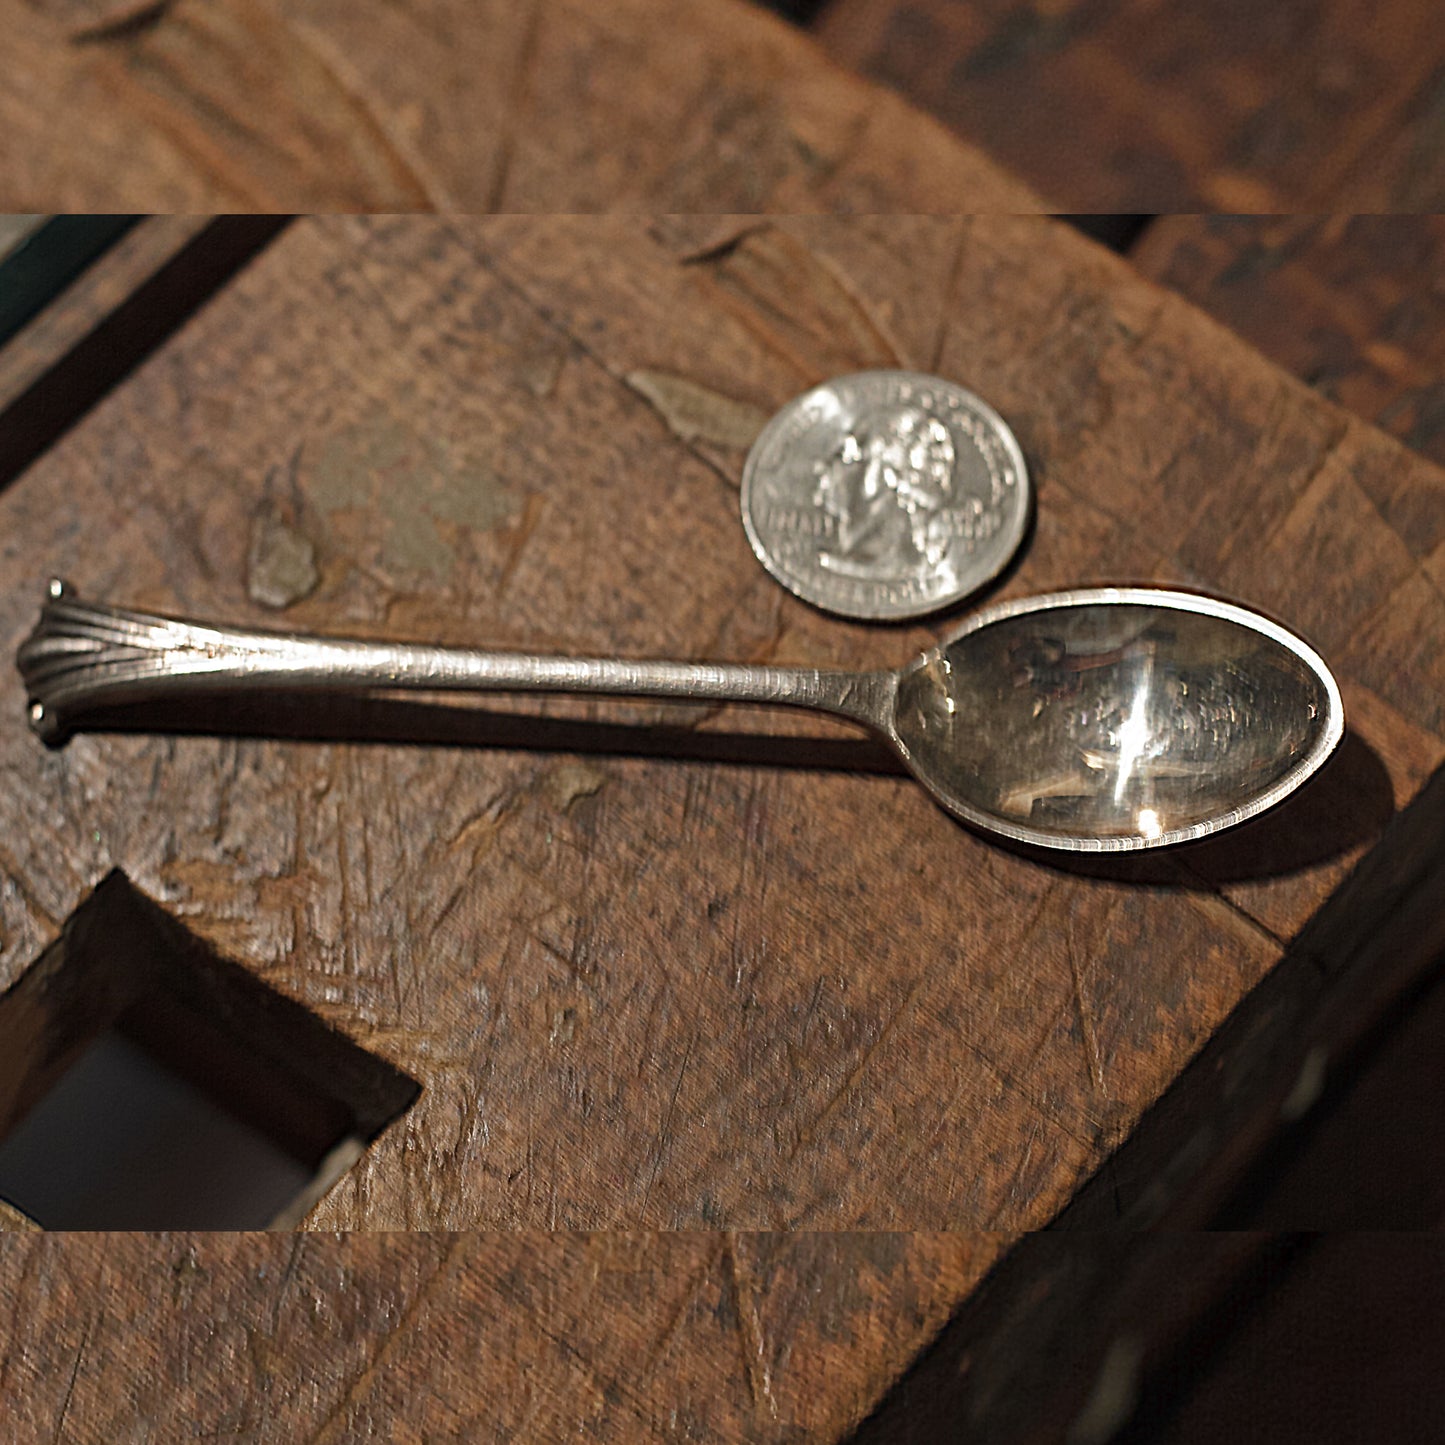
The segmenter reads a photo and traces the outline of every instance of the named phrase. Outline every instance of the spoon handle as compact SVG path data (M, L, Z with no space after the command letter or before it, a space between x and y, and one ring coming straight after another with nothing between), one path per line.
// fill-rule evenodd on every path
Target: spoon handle
M566 693L799 707L834 714L886 734L896 682L894 674L738 664L568 658L378 641L327 638L223 627L81 602L67 584L53 580L38 625L16 656L27 690L31 724L46 742L59 743L94 709L117 704L163 702L184 694L271 691L341 693L396 690Z

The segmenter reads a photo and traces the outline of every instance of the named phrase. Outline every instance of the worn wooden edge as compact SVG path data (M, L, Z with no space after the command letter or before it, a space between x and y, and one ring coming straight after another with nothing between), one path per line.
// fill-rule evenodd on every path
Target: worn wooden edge
M92 264L0 350L0 413L7 409L117 307L172 260L206 228L212 218L204 216L150 216L141 221Z
M0 1233L39 1232L40 1226L28 1217L4 1201L0 1199Z
M150 354L282 229L287 219L246 216L160 216L137 225L56 300L0 350L0 488L9 482Z
M1424 7L1410 0L1374 7L1369 15L1350 1L1299 6L1287 20L1246 6L1214 14L1179 4L964 3L960 0L829 0L810 20L810 30L834 55L946 121L962 139L989 152L1031 183L1081 209L1275 213L1289 209L1405 213L1438 210L1441 191L1439 50Z
M1390 824L1382 838L1311 918L1266 977L1244 998L1210 1041L1144 1115L1131 1134L1057 1217L1052 1228L1205 1228L1273 1140L1283 1122L1301 1116L1319 1096L1329 1073L1400 1000L1443 966L1445 945L1445 772L1443 767Z
M1181 1363L1199 1355L1201 1343L1291 1268L1302 1244L1292 1237L1254 1232L1140 1235L1123 1230L1082 1236L1031 1234L987 1275L955 1316L851 1438L848 1445L897 1445L924 1440L965 1439L973 1445L1042 1445L1046 1442L1097 1445L1113 1439L1139 1408L1147 1377L1178 1375Z
M1332 1070L1348 1068L1350 1053L1418 990L1445 972L1445 770L1441 768L1312 918L1286 953L1047 1229L1026 1235L997 1263L849 1445L902 1445L966 1419L969 1441L1113 1440L1146 1397L1175 1388L1182 1369L1252 1301L1294 1267L1309 1241L1279 1231L1219 1229L1219 1214L1272 1149L1281 1128L1309 1111Z
M0 214L0 261L2 261L27 240L48 218L43 214Z
M722 190L757 199L757 209L845 211L915 207L949 213L961 189L979 210L1047 210L1029 187L906 100L830 57L800 28L744 0L630 0L602 8L572 0L539 0L524 8L464 3L386 6L279 5L270 0L169 0L149 5L4 0L18 54L37 73L11 112L20 141L0 183L14 205L63 209L126 207L356 213L627 210L645 200L661 209L711 212ZM357 42L402 18L453 54L485 37L484 62L458 60L454 70L398 60L395 41ZM600 113L588 89L595 55L603 88L626 100ZM622 76L608 52L631 46L642 55ZM782 116L796 118L801 145L792 148ZM49 122L52 104L71 124ZM444 106L442 139L432 114Z
M1445 265L1445 216L1424 214L1172 215L1157 217L1129 248L1129 261L1147 277L1183 296L1346 410L1353 412L1435 463L1445 463L1445 380L1442 376L1441 320L1445 317L1445 293L1437 282ZM1419 517L1417 528L1428 527L1431 519Z

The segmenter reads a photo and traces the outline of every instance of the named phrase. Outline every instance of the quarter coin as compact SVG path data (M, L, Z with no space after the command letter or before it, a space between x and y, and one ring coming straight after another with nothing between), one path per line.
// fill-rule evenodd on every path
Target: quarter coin
M836 378L794 399L767 424L746 458L741 487L742 518L751 546L767 570L794 594L829 612L858 619L892 620L916 617L944 608L977 591L1003 570L1024 538L1031 506L1031 487L1023 455L1010 428L986 402L961 386L933 376L903 371L872 371Z

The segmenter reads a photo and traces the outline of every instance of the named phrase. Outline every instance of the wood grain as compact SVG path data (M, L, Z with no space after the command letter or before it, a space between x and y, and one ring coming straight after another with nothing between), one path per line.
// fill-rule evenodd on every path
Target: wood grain
M33 1231L38 1228L32 1220L3 1201L0 1201L0 1234L16 1232Z
M1186 296L1270 357L1341 404L1435 461L1445 462L1445 218L1438 216L1339 216L1323 217L1160 217L1131 251L1131 260L1146 274ZM1401 524L1408 531L1431 527L1430 517Z
M114 864L215 945L423 1083L422 1099L311 1215L319 1228L656 1227L1036 1228L1054 1214L1260 977L1361 851L1441 761L1440 542L1391 525L1440 499L1441 476L1056 223L889 219L749 223L699 261L694 228L640 220L310 221L290 229L174 340L0 498L0 636L8 652L30 627L44 573L66 569L96 597L246 620L276 619L247 592L252 520L277 512L315 543L320 585L283 615L294 626L582 651L870 664L898 661L928 634L834 623L781 595L748 554L735 514L740 448L677 435L627 376L646 368L767 411L828 372L893 358L974 383L1014 422L1039 481L1039 526L1009 592L1130 576L1220 588L1287 618L1321 645L1341 676L1356 741L1295 809L1147 869L1073 869L985 844L824 722L688 712L659 732L660 711L548 703L494 723L491 710L381 702L332 714L230 711L186 723L231 736L85 736L48 755L25 733L17 678L1 678L3 981L17 977L94 879ZM773 764L810 748L812 769ZM630 734L591 720L636 719Z
M830 53L906 95L1065 208L1083 211L1427 211L1440 208L1445 185L1440 139L1445 122L1440 76L1445 50L1433 7L1419 1L1289 0L1272 6L1159 4L1152 0L1053 0L829 0L814 29Z
M840 1438L942 1321L938 1301L969 1286L998 1245L973 1236L657 1234L618 1232L587 1236L563 1233L311 1235L13 1235L0 1239L0 1305L25 1327L0 1334L0 1422L13 1445L63 1440L92 1445L124 1439L234 1436L256 1441L466 1440L785 1441Z
M64 0L0 0L7 43L0 69L0 202L10 209L369 211L439 210L955 210L1037 210L1028 190L888 92L834 67L801 33L741 0L621 0L601 8L584 0L540 0L522 7L503 0L405 0L401 4L348 0L186 0L142 7Z

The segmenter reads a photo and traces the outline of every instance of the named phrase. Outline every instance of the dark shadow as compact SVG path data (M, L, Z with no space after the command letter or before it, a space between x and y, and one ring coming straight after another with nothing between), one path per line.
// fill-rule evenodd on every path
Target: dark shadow
M1090 238L1116 252L1122 254L1130 250L1157 217L1149 214L1064 214L1059 217Z
M86 731L239 737L294 741L519 750L907 777L907 769L886 744L867 736L822 738L755 732L705 730L683 724L611 722L507 712L448 701L369 694L304 696L257 692L244 695L179 697L160 706L151 702L101 710L87 716ZM1377 836L1393 812L1393 791L1382 761L1361 739L1348 732L1331 760L1300 792L1268 813L1215 838L1154 853L1114 855L1072 855L991 837L989 841L1045 867L1080 876L1211 891L1229 881L1281 876L1317 865Z
M999 844L1041 865L1079 876L1212 891L1219 885L1234 881L1284 876L1322 864L1378 837L1394 812L1393 786L1381 758L1357 734L1347 731L1336 751L1320 772L1289 799L1258 817L1215 836L1161 851L1118 855L1074 855L1005 842Z
M761 7L771 10L797 25L804 26L811 24L826 4L828 0L757 0Z
M6 343L115 242L134 226L138 217L127 215L64 215L52 217L0 263L0 344Z
M955 1440L980 1445L1011 1445L1018 1441L1113 1441L1138 1412L1158 1421L1209 1358L1242 1310L1288 1275L1301 1249L1298 1240L1183 1232L1169 1237L1117 1231L1071 1236L1037 1233L1026 1236L990 1272L941 1332L848 1440L847 1445L926 1445ZM1111 1392L1100 1388L1112 1348L1125 1341L1134 1347L1115 1363L1119 1383Z
M903 764L887 746L869 737L821 738L699 729L681 724L629 723L511 713L447 701L370 694L311 696L256 692L245 696L176 698L161 707L149 702L88 713L84 730L221 736L326 743L375 743L430 747L460 747L564 753L906 776Z
M0 413L0 489L6 486L173 334L206 301L280 232L289 218L246 215L218 217L110 313L96 327Z
M1445 1139L1437 1124L1445 1070L1439 1043L1445 1036L1445 957L1400 991L1347 1052L1330 1055L1320 1098L1301 1118L1283 1125L1277 1138L1250 1163L1208 1224L1213 1230L1286 1228L1431 1231L1445 1218Z

